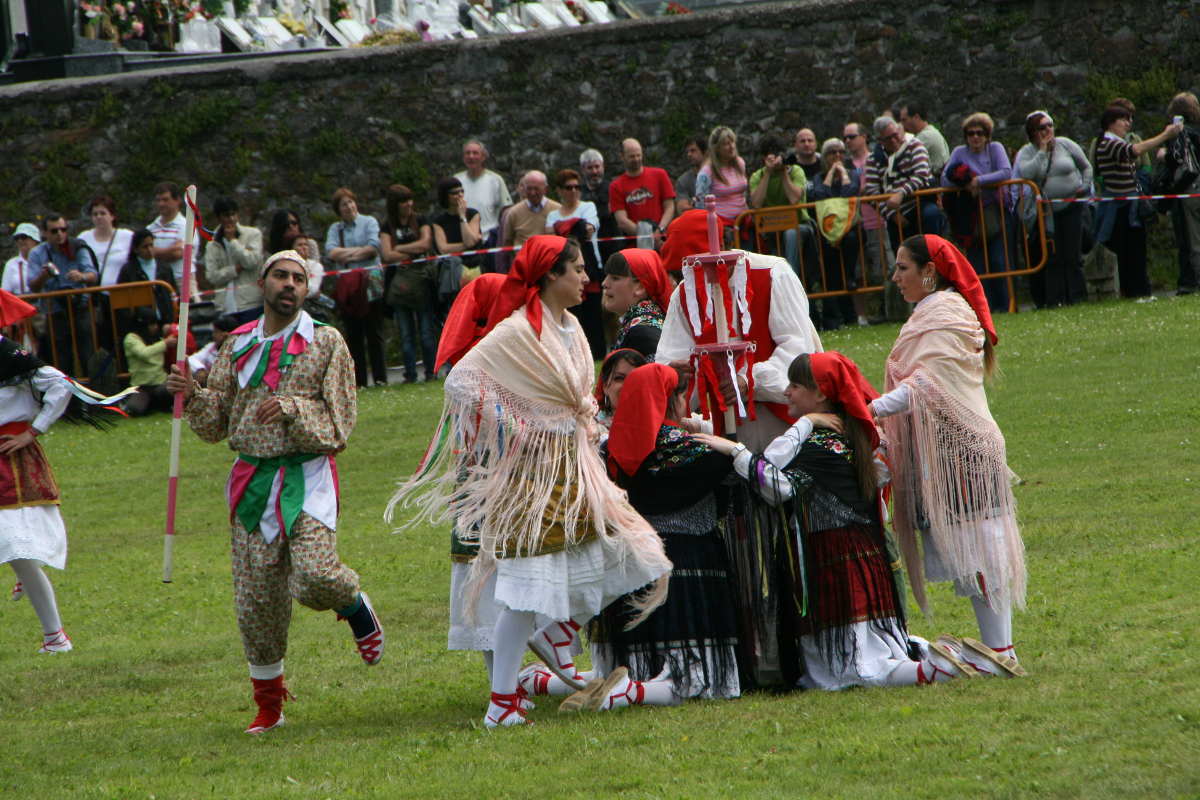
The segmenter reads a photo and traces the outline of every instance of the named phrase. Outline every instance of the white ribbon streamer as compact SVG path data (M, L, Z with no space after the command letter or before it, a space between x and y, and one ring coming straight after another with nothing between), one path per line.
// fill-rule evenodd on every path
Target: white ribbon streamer
M706 292L706 306L704 310L704 316L705 322L715 322L715 307L714 292L712 287L717 284L708 284L706 280L707 291ZM704 276L707 277L707 272Z
M688 319L693 329L693 336L699 337L702 331L696 294L696 261L691 259L685 259L682 263L685 308Z
M742 418L748 417L747 415L737 378L735 369L734 354L732 350L727 350L726 355L730 378L732 383L736 401L738 416Z
M735 265L730 281L730 287L733 294L733 304L739 315L741 332L743 336L749 336L751 325L751 317L747 297L748 271L748 260L745 253L741 253Z

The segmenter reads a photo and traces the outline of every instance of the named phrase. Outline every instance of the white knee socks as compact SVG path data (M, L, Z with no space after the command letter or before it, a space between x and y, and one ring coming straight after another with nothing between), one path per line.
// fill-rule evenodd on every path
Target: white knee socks
M63 629L52 584L37 561L24 559L16 559L9 562L23 588L41 623L45 635L55 634Z
M258 680L271 680L284 674L284 662L282 659L272 664L264 665L258 665L250 664L249 668L250 678Z
M643 705L673 706L680 704L680 698L675 694L673 683L669 680L635 681L626 676L612 689L600 706L598 710L611 710L636 704Z
M527 646L527 642L532 633L535 619L533 612L516 611L506 608L498 616L495 626L493 637L493 647L492 692L498 694L511 694L517 692L520 665Z
M987 646L1005 655L1016 657L1013 650L1011 606L997 606L991 609L983 598L973 595L971 599L979 627L981 641Z

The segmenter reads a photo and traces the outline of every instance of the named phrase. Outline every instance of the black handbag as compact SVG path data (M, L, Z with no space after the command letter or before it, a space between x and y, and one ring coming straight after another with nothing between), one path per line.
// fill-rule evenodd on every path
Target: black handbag
M1166 163L1174 166L1171 178L1171 187L1164 193L1183 193L1189 191L1200 176L1200 157L1197 153L1200 146L1197 141L1200 135L1185 127L1184 132L1173 141L1168 149Z
M1200 162L1197 157L1197 144L1192 140L1193 134L1185 129L1184 133L1174 139L1167 148L1166 157L1156 165L1151 181L1151 188L1154 194L1175 194L1188 192L1200 176Z

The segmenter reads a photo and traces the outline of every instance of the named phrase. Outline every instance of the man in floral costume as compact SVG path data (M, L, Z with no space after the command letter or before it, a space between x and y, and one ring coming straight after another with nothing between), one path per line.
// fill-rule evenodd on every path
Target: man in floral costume
M264 316L233 331L223 345L203 388L173 367L167 388L185 396L188 423L201 439L214 443L226 438L237 455L227 486L232 526L232 565L238 622L259 711L246 733L260 733L283 723L282 704L288 694L282 674L293 598L314 610L336 610L339 617L349 620L361 658L371 666L382 658L383 632L367 596L359 591L358 575L340 562L336 550L338 490L335 456L345 445L356 419L356 397L353 364L344 341L335 329L316 322L302 309L309 285L304 258L294 251L282 251L266 260L259 282L264 298Z

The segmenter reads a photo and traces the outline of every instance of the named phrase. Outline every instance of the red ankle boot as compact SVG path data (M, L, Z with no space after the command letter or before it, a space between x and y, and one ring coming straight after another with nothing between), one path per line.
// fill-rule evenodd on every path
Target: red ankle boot
M258 707L258 714L245 732L249 734L260 734L270 729L283 725L285 721L282 711L283 701L295 699L286 688L283 674L274 678L265 680L252 678L254 699Z

